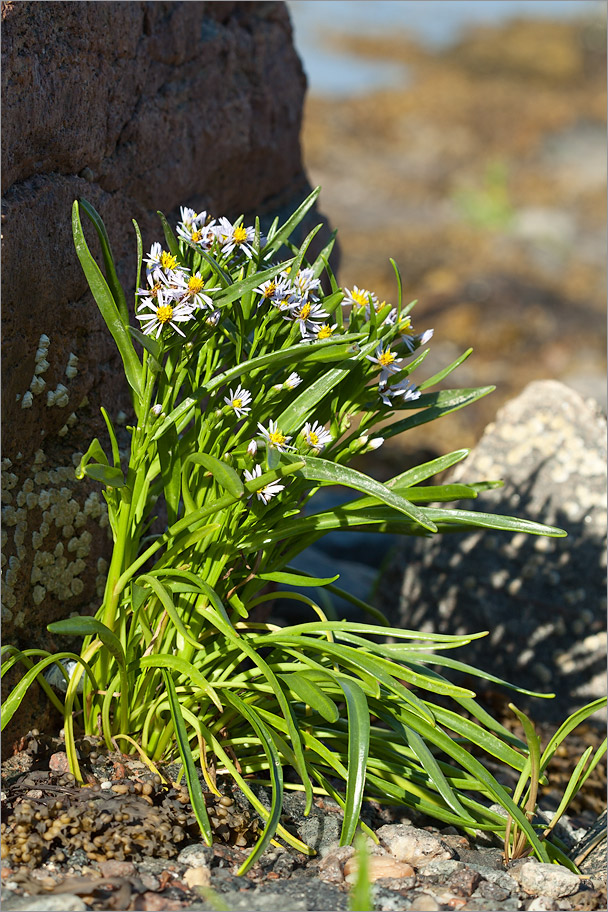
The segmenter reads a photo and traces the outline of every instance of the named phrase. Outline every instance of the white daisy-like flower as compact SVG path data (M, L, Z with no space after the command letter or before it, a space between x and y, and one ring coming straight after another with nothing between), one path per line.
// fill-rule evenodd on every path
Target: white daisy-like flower
M194 209L188 207L180 206L181 224L188 228L192 227L196 228L204 225L207 219L207 212L204 210L198 214Z
M303 339L315 338L319 328L319 323L330 315L323 308L322 303L299 299L296 303L291 306L288 311L283 314L284 318L299 323L300 332Z
M321 341L330 338L333 334L337 328L337 324L329 325L328 323L324 323L318 328L316 336L317 341Z
M229 396L224 398L224 402L233 409L239 419L251 411L249 404L252 400L252 397L249 391L239 385L235 391L231 389L229 391Z
M267 505L271 498L275 496L284 490L285 486L276 482L270 482L259 490L256 493L257 498L266 505ZM252 481L259 477L263 474L261 466L259 464L253 467L253 471L244 470L244 476L247 481Z
M275 420L270 420L268 430L259 422L258 427L268 448L275 448L281 453L293 448L287 445L292 438L283 434L278 428Z
M174 277L174 285L176 289L176 293L184 303L187 303L194 307L207 307L213 310L213 302L210 294L220 290L218 286L211 288L205 288L205 282L199 272L188 276L185 274L179 274Z
M170 326L181 335L186 337L177 324L190 321L192 317L192 310L185 304L173 301L169 296L165 297L160 289L155 299L149 299L142 304L140 309L149 308L148 312L137 313L136 318L142 322L142 331L148 335L154 335L158 338L164 327Z
M376 294L365 289L361 289L355 285L352 290L344 288L345 296L342 302L343 305L351 305L357 307L362 307L369 306L371 298L371 304L376 308L378 304L378 299Z
M241 225L234 225L226 218L222 216L214 230L215 235L222 248L222 252L226 254L230 253L236 249L241 250L248 258L252 257L253 251L251 245L255 236L255 232L253 227L245 227Z
M169 275L173 272L183 270L183 267L179 265L177 257L167 251L163 250L160 242L154 242L148 255L144 260L147 269L147 273L156 273L162 270Z
M314 271L312 267L308 267L303 269L299 269L293 277L290 272L287 276L291 285L298 295L306 299L315 292L320 287L320 279L314 276Z
M147 272L146 280L149 287L144 287L137 289L136 294L139 298L139 303L141 307L146 302L146 299L156 298L159 291L162 291L167 299L173 296L172 276L166 274L162 269L158 269L155 274L151 271Z
M284 386L289 389L294 389L302 382L302 378L296 372L292 372L284 383Z
M262 299L274 301L281 300L289 296L289 283L284 279L276 277L274 279L268 280L257 287L254 291L261 295Z
M378 392L383 403L388 406L393 406L393 400L400 396L402 401L415 400L421 396L421 391L414 386L412 382L406 379L396 384L392 387L385 383L380 383Z
M413 328L410 317L406 316L397 324L398 332L400 333L402 341L411 353L417 348L426 343L433 337L434 329L427 330L420 334L416 334Z
M308 421L304 426L301 432L309 446L317 453L318 453L333 440L332 435L322 425L315 421L312 425Z
M376 350L375 356L367 355L367 359L377 364L381 367L380 384L385 384L389 376L399 372L402 369L401 362L390 349L390 347L384 348L381 343Z

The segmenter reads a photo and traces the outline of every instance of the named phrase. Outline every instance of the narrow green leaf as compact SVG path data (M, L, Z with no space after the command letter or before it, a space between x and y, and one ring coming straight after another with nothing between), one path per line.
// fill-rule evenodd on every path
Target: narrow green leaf
M157 215L159 216L162 226L166 242L169 248L170 253L174 256L179 257L179 245L176 237L172 229L163 213L157 210Z
M108 650L114 657L120 666L124 668L126 664L125 655L119 639L108 627L93 617L85 616L76 616L57 621L47 625L47 630L53 634L68 636L97 636Z
M120 488L126 485L125 479L121 469L102 465L94 463L90 463L84 467L84 474L89 477L110 487L116 487Z
M117 276L109 239L103 220L91 204L84 199L80 199L80 205L94 226L100 242L106 273L106 279L123 322L127 327L129 318L125 295Z
M269 279L273 278L279 273L292 265L294 259L289 259L277 265L274 265L269 268L256 273L251 277L232 283L231 286L216 297L214 303L220 309L253 290L259 285Z
M238 875L243 875L255 862L264 851L277 831L283 804L283 772L278 754L271 736L254 707L248 705L235 694L227 692L226 697L235 707L250 723L261 743L268 760L272 789L272 793L270 813L261 836L253 850L238 871Z
M474 350L470 348L449 365L441 370L430 378L420 384L419 388L422 390L429 388L438 383L446 377L469 357Z
M339 578L339 574L330 578L317 578L303 574L289 572L277 571L275 572L269 572L259 573L255 576L260 579L295 586L319 587L326 586L334 582Z
M567 532L558 528L527 520L504 515L454 509L443 509L427 508L426 513L431 519L437 522L453 522L463 525L469 525L516 532L525 532L531 534L553 537L567 537Z
M295 367L308 361L320 360L320 354L328 354L338 345L341 350L346 342L355 341L361 338L361 334L353 334L348 336L335 336L323 341L306 344L299 343L284 349L269 352L244 362L216 376L206 383L199 398L203 399L210 393L222 386L230 383L244 374L249 374L271 364L274 370L285 363Z
M421 409L415 414L394 423L383 429L383 435L386 439L402 433L409 429L437 419L469 405L492 392L495 388L494 385L482 388L442 391L437 393L423 394L419 399L404 403L400 406L399 410L410 409Z
M135 352L126 326L121 316L111 291L97 264L89 251L80 221L78 200L73 203L72 216L72 228L76 252L94 298L119 351L123 364L127 381L139 400L142 396L141 378L142 366Z
M310 679L299 673L292 673L279 676L297 696L330 723L336 722L340 716L339 710L333 700L327 696L321 688Z
M208 695L220 712L225 710L215 689L210 684L206 678L189 662L178 656L161 653L140 657L135 664L143 669L148 668L172 669L185 677L189 684L199 687Z
M189 455L184 462L182 472L191 464L200 465L210 472L219 485L236 498L241 498L244 493L244 486L238 474L228 465L224 462L208 454L199 453Z
M305 464L299 473L306 479L351 487L370 495L410 518L427 530L432 532L436 531L436 527L430 515L430 511L419 509L405 499L393 492L384 485L357 471L317 457L298 456Z
M282 244L286 241L307 213L315 203L320 193L321 188L317 187L303 202L287 220L274 234L272 238L260 252L260 256L266 258L279 249Z
M177 695L172 678L168 670L164 668L160 670L164 679L179 752L184 768L190 798L193 810L205 843L211 847L213 840L210 823L207 813L201 786L199 781Z
M2 704L1 711L1 730L5 728L11 720L16 711L20 708L27 691L36 678L49 666L57 663L65 657L83 665L95 688L97 688L97 683L89 664L75 653L67 652L61 652L43 659L31 667L19 681Z
M359 819L364 790L370 737L370 727L369 710L366 697L362 689L356 684L340 680L339 682L346 698L348 725L348 772L343 824L340 837L340 845L351 845Z

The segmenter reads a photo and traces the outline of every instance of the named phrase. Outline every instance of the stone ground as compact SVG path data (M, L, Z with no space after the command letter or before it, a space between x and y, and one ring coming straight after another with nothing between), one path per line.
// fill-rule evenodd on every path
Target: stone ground
M242 793L224 788L221 800L205 795L216 841L211 849L201 844L185 788L174 783L178 766L161 767L164 783L139 760L105 748L93 737L78 743L87 788L76 787L68 767L63 741L33 733L24 740L19 751L4 764L2 796L2 908L9 912L102 910L164 912L183 910L272 910L347 910L357 864L352 847L338 847L342 813L332 800L316 798L310 817L303 817L303 801L299 793L287 792L282 823L317 852L313 858L280 844L270 847L242 878L236 875L262 827ZM374 909L395 912L402 910L605 910L605 820L592 831L595 816L587 797L564 822L558 833L582 871L581 877L560 866L547 866L525 857L505 865L500 845L487 835L471 840L451 827L440 827L408 808L383 808L373 802L365 804L360 818L379 836L378 846L369 841ZM556 793L542 800L547 808L558 798ZM264 803L269 802L262 789L257 792Z

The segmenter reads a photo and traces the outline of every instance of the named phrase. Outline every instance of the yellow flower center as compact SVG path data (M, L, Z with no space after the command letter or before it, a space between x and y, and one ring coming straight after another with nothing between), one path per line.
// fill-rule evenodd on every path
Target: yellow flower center
M324 324L321 328L318 333L318 339L321 340L329 338L333 334L333 329L328 324Z
M164 324L171 320L173 316L174 311L172 306L168 304L163 304L157 308L156 315L159 323Z
M242 404L242 399L237 397L232 400L232 407L236 409L241 408Z
M314 432L310 431L308 435L308 441L311 446L315 446L319 444L319 439L318 435Z
M378 362L384 367L391 365L395 360L395 356L391 351L386 351L379 354Z
M368 300L369 296L363 291L359 290L351 293L352 299L360 306L364 306L368 304Z
M188 283L188 291L191 295L195 295L199 293L203 289L205 282L198 276L193 275L189 278Z
M278 306L280 309L284 309L288 307L289 303L287 299L282 299L282 300L278 302Z
M283 445L286 441L286 436L277 430L269 433L269 442L271 446L279 446Z
M192 232L191 237L192 242L196 242L195 243L200 241L202 237L202 232L196 230Z
M247 240L247 230L243 226L239 226L234 229L233 234L233 239L236 244L241 244Z
M177 264L177 257L172 255L164 250L161 254L160 261L161 266L166 269L174 269Z
M272 296L275 292L276 290L276 283L272 282L270 282L264 292L263 295L264 298L268 298Z
M300 310L300 320L305 320L310 316L311 307L309 303L305 303Z
M414 335L414 331L411 323L411 319L407 316L403 321L403 322L399 324L399 330L401 334L406 335Z

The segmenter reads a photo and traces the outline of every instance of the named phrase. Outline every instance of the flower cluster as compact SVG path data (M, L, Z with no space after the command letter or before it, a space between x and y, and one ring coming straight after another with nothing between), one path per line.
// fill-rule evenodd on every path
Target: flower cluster
M422 395L409 377L411 355L430 340L433 330L415 333L409 315L379 299L374 292L356 286L326 295L321 284L321 269L304 261L276 263L276 248L254 228L183 207L175 236L167 235L168 250L155 242L145 258L146 284L137 290L136 315L144 334L155 338L168 352L180 338L197 345L202 330L219 357L226 339L234 339L237 325L249 357L295 346L337 342L344 336L352 344L344 349L344 357L360 352L367 339L378 337L376 348L361 358L363 376L360 388L353 396L352 407L355 412L371 389L377 392L376 404L360 434L348 439L348 453L369 451L367 430L386 409L402 408ZM226 384L210 404L217 416L215 430L224 443L225 458L244 449L245 463L237 458L242 475L248 482L262 474L261 464L244 466L259 451L317 456L327 450L333 459L349 425L348 406L342 416L305 414L299 427L281 428L275 400L289 396L304 380L298 372L292 370L285 379L275 374L257 376L246 383ZM240 299L240 313L226 296L229 283L262 273L263 281L249 282L249 292ZM286 487L275 482L255 493L265 505ZM381 445L383 438L375 437L375 446ZM244 322L244 307L250 323ZM154 416L162 414L160 404Z

